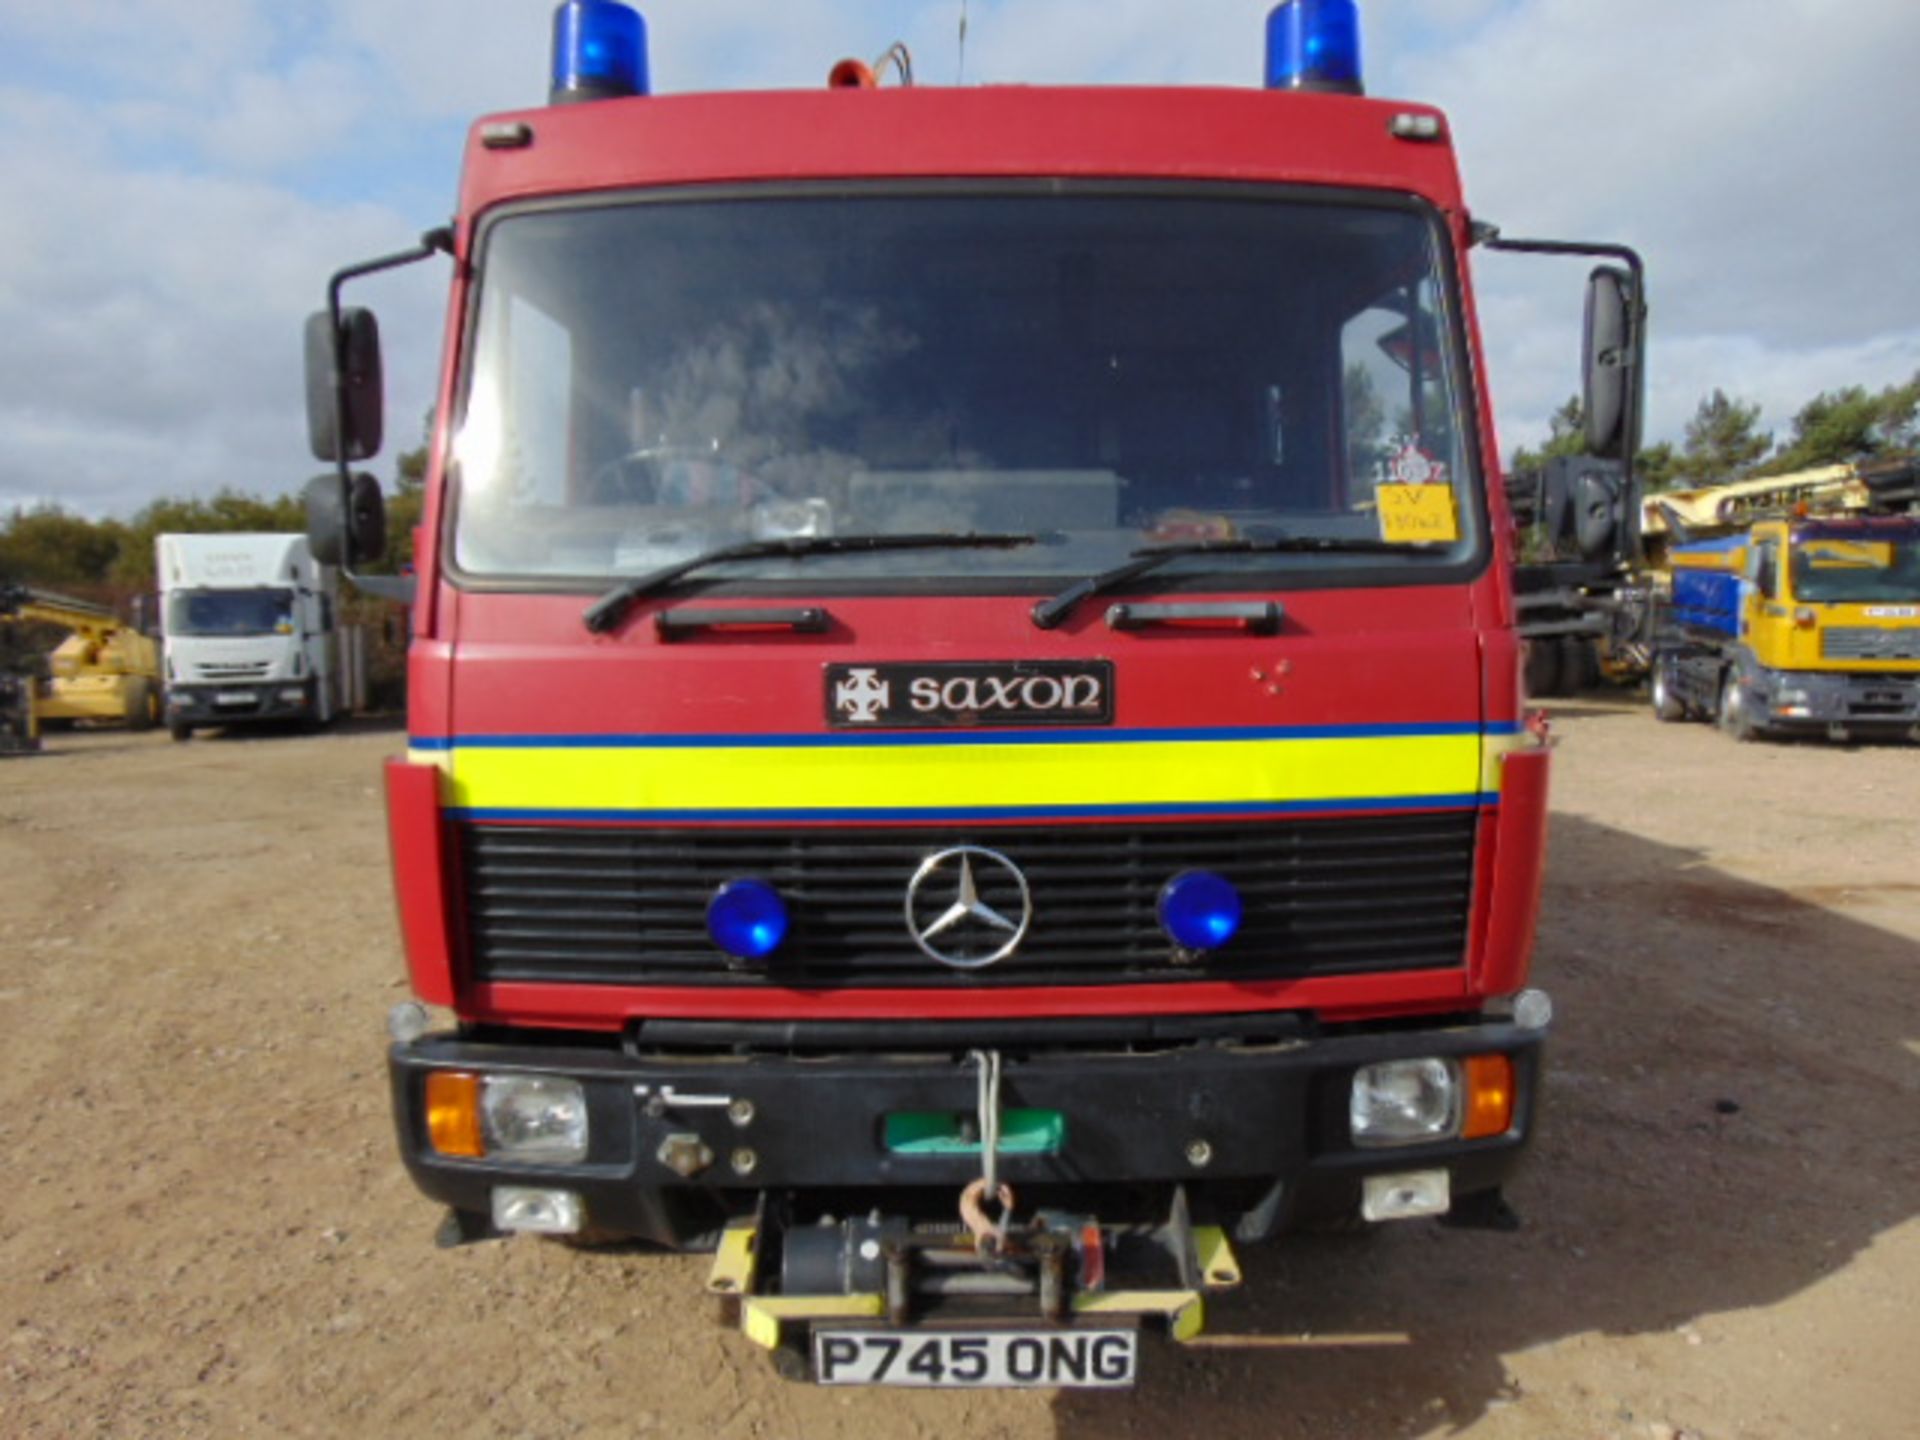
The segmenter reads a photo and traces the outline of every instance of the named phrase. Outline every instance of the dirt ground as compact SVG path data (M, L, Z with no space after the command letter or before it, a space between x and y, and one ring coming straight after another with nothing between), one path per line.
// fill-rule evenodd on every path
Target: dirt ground
M1299 1241L1247 1253L1248 1285L1212 1308L1212 1344L1149 1347L1132 1394L919 1394L817 1390L777 1381L759 1351L710 1322L699 1258L584 1255L532 1240L436 1251L433 1209L412 1191L392 1151L383 1068L383 1012L404 993L385 865L377 766L402 743L396 730L168 743L164 736L58 735L45 756L0 764L0 1435L24 1436L633 1436L1296 1437L1407 1440L1411 1437L1913 1437L1920 1426L1920 750L1736 745L1705 727L1659 727L1640 706L1561 705L1551 875L1536 973L1559 1007L1540 1142L1511 1199L1528 1223L1514 1236L1405 1224L1362 1239ZM1303 1347L1300 1337L1374 1336L1380 1343Z

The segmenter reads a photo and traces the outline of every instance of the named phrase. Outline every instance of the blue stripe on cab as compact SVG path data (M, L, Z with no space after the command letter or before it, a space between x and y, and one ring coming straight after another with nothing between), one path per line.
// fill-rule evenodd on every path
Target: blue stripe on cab
M1518 723L1431 723L1272 727L1205 727L1166 729L1120 729L1036 728L1016 730L959 729L850 731L798 734L718 734L476 735L453 737L409 737L410 748L437 753L461 749L690 749L807 748L849 746L913 746L1219 742L1458 736L1518 734Z

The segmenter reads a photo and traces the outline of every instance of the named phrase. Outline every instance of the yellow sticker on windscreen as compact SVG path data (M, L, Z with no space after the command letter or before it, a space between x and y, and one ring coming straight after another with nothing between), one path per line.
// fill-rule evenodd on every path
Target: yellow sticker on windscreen
M1444 484L1420 484L1386 483L1376 487L1376 495L1382 538L1391 543L1444 543L1459 539L1458 513L1452 486Z

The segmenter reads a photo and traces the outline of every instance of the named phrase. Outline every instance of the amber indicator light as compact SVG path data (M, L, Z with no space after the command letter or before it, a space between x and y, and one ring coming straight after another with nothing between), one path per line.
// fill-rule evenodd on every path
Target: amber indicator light
M454 1071L433 1071L426 1078L426 1109L429 1138L434 1149L442 1155L470 1158L483 1158L485 1154L479 1103L479 1077L473 1073Z
M1504 1134L1511 1129L1515 1096L1513 1064L1509 1056L1496 1054L1467 1057L1463 1063L1466 1085L1465 1109L1462 1132L1462 1139L1485 1138Z

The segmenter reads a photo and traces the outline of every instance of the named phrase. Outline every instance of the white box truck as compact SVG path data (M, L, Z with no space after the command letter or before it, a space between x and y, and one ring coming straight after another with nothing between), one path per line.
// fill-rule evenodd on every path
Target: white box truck
M292 721L315 727L329 723L343 708L337 627L338 572L315 561L304 534L223 533L159 535L156 542L156 568L163 621L167 724L174 740L187 740L196 729L268 721Z

